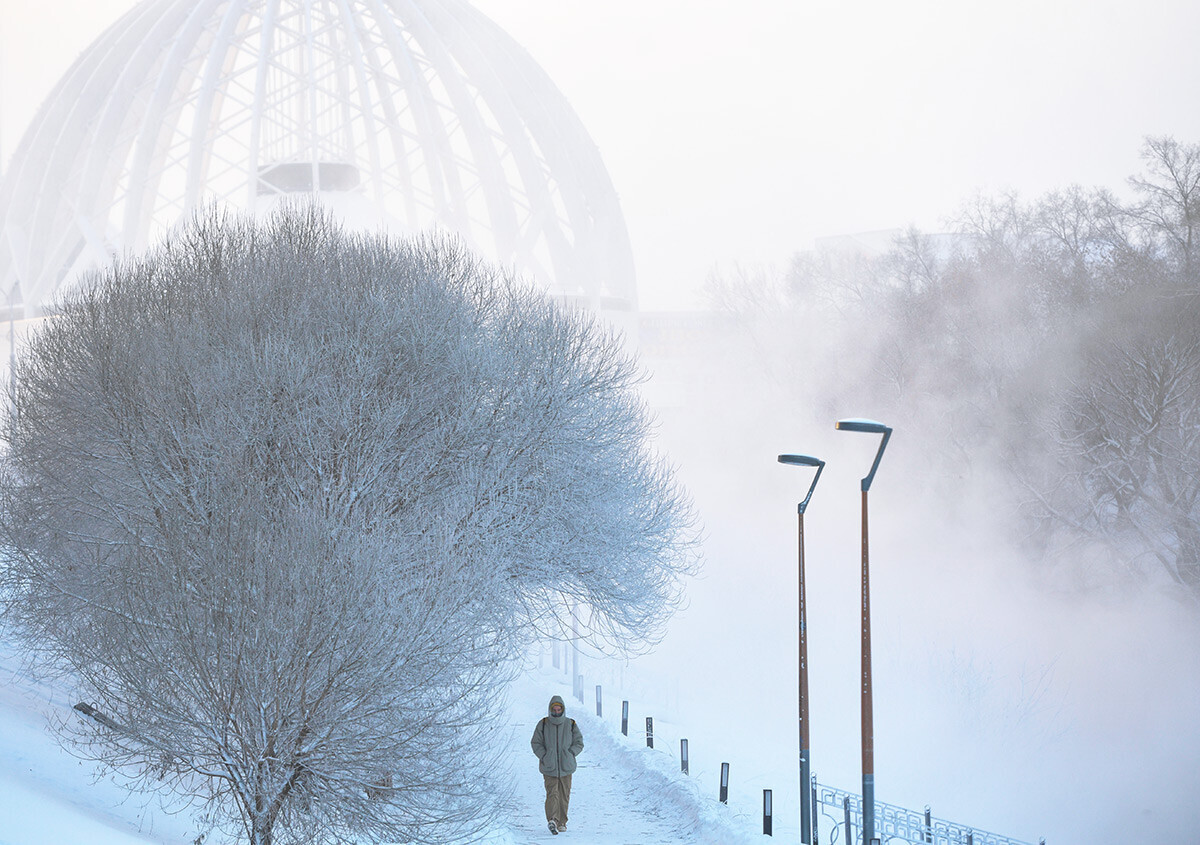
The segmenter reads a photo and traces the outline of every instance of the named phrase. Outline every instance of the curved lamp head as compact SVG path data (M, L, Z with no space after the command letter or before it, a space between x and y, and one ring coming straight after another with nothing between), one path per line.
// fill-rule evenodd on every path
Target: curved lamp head
M807 494L803 501L798 504L798 513L803 515L825 464L823 460L807 455L796 455L787 454L778 456L779 463L801 466L816 467L817 471L814 477Z
M880 444L869 474L861 482L861 488L863 492L868 492L878 467L884 450L892 433L892 428L884 424L871 420L856 418L837 421L835 428L839 430L866 433L883 434Z

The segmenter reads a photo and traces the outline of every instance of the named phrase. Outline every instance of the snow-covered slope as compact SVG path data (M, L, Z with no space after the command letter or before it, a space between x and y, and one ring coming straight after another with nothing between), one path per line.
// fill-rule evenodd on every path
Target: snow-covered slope
M570 689L562 689L562 675L533 671L513 685L508 730L498 732L513 779L514 795L501 822L479 845L523 845L552 839L544 824L542 780L528 743L536 721L544 715L551 694L563 695L585 736L586 745L573 786L570 830L555 841L559 845L674 845L678 843L734 845L763 840L757 829L760 821L739 816L700 790L697 781L678 772L678 763L667 753L649 750L569 699ZM46 728L50 719L75 718L67 693L28 678L12 659L0 654L0 845L192 845L200 833L187 814L168 815L153 798L132 797L111 782L94 779L92 767L62 751ZM204 845L216 845L210 836Z
M187 818L163 813L153 798L133 796L108 781L95 779L91 765L74 758L61 749L48 730L49 720L74 716L64 692L32 680L17 668L17 662L6 654L0 655L0 845L191 845L197 834L191 832Z

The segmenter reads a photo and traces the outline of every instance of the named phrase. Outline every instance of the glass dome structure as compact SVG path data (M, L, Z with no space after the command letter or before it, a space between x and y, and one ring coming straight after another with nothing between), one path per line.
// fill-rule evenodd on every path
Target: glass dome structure
M214 202L258 213L289 197L315 194L353 225L385 225L400 233L438 228L457 233L486 257L535 278L557 296L610 312L636 309L634 270L628 236L615 192L595 145L562 94L522 48L464 0L144 0L99 37L61 79L26 132L0 185L0 284L15 314L39 316L79 273L121 252L142 250L204 205Z

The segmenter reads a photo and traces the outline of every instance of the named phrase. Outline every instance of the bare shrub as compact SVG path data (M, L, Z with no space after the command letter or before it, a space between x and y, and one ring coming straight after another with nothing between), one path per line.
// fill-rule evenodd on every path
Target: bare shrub
M356 839L445 842L485 824L496 791L485 733L512 655L537 627L552 625L576 602L595 636L630 650L652 639L677 603L680 578L692 568L690 505L647 443L649 421L634 392L639 373L616 339L589 315L564 312L541 294L501 276L449 241L394 242L345 234L317 211L291 210L263 224L211 214L144 258L124 262L69 294L15 363L0 488L8 560L2 575L6 615L43 667L62 671L103 721L77 719L69 731L95 758L127 775L138 789L169 789L258 844Z

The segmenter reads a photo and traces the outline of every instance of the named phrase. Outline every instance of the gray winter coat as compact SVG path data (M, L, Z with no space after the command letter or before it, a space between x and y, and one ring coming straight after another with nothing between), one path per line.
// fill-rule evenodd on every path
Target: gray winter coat
M584 745L582 734L574 720L566 717L564 700L557 695L551 698L549 707L556 703L564 705L564 713L560 716L549 715L539 721L534 731L531 741L532 750L539 759L539 770L543 775L558 777L573 774L577 767L576 757L582 752Z

